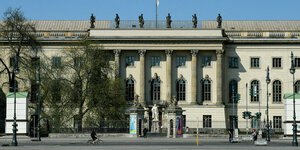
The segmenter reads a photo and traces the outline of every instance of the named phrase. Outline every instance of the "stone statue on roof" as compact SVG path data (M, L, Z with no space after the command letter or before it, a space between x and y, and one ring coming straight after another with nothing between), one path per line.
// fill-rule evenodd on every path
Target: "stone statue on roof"
M176 96L173 96L172 99L171 106L174 106L172 107L177 106L178 102Z
M192 15L193 20L192 18L193 25L193 28L197 28L197 17L195 13L194 15Z
M120 19L118 14L117 13L115 19L116 27L114 28L119 28L120 23Z
M218 28L222 28L222 17L219 13L217 19L218 26L216 27Z
M168 15L166 18L166 26L167 28L171 28L171 21L172 23L171 17L169 12Z
M144 24L143 14L142 13L139 17L139 20L140 28L143 28Z
M90 25L91 23L90 28L95 28L95 16L93 14L93 12L90 18Z

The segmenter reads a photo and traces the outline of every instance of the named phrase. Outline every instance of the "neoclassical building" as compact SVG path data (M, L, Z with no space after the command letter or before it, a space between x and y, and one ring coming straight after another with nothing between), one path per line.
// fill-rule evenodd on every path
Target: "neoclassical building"
M120 21L120 28L115 28L115 23L111 21L95 21L95 28L90 28L90 21L32 21L36 26L37 31L36 35L41 42L45 54L54 59L60 59L61 55L60 50L85 36L112 54L114 58L111 63L115 68L116 75L124 79L126 86L126 99L130 101L137 95L141 104L145 106L145 118L151 120L151 109L154 103L159 106L160 126L165 126L165 116L164 111L174 95L183 111L183 127L196 128L197 124L200 128L225 129L233 126L232 116L238 115L238 121L234 125L241 129L257 127L254 119L244 120L242 113L248 109L253 115L257 112L262 112L262 127L266 121L267 90L266 75L269 66L271 82L268 87L269 93L269 115L271 128L281 130L286 122L293 121L285 116L285 101L284 94L293 93L292 76L289 71L291 64L291 53L293 51L296 70L295 77L295 92L300 94L300 73L298 69L300 65L300 21L223 21L221 28L217 28L217 21L198 21L198 27L194 29L191 21L173 21L172 28L165 28L164 21L159 21L159 27L155 28L152 21L145 21L144 28L139 28L138 21ZM152 123L148 122L149 129ZM6 55L8 62L10 56ZM252 95L248 92L252 89ZM3 90L7 92L9 88Z

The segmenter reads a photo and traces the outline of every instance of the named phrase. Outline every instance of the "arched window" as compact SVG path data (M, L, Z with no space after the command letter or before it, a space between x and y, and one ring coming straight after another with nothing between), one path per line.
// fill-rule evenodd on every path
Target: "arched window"
M251 83L251 87L252 91L251 96L251 102L258 102L259 100L259 87L260 89L259 85L259 81L255 80L254 79Z
M185 81L183 79L179 79L177 82L176 90L177 92L177 100L180 101L185 101L186 99L186 95L185 97L186 91Z
M210 101L211 99L211 81L209 79L205 79L204 81L203 79L202 86L202 100L205 101Z
M133 79L127 79L126 84L126 99L127 101L131 101L134 100L134 83Z
M151 83L151 97L152 101L156 100L160 100L160 81L156 73L155 76L152 80Z
M231 102L232 103L234 99L235 104L237 101L237 97L238 89L238 85L236 80L231 80L229 86L229 102Z
M300 80L299 80L295 82L295 93L300 94Z
M273 82L273 102L281 102L282 93L281 86L281 82L278 80L277 80Z

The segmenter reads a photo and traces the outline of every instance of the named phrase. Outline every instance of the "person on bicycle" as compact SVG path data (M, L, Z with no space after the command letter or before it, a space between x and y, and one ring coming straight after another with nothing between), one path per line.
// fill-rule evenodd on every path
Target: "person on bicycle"
M97 135L95 131L95 129L93 129L91 135L92 141L93 139L93 143L94 145L96 138L97 140Z

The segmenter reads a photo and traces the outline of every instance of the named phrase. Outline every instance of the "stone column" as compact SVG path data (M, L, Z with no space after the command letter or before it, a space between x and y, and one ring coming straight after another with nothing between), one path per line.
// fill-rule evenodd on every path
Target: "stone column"
M140 85L139 83L140 87L140 104L142 104L144 106L146 104L145 99L145 58L146 50L139 50L138 52L140 56Z
M191 68L191 100L190 104L197 104L197 58L198 50L191 50L192 57Z
M115 50L113 51L115 55L115 77L120 77L120 58L121 50L117 49L119 50Z
M172 69L171 71L172 65L172 57L171 57L173 50L167 50L165 51L166 55L166 100L169 105L171 102L172 92L171 94L172 83L171 85L172 79L172 75L171 77Z
M216 70L216 95L217 93L216 100L217 98L216 104L223 104L222 97L223 93L222 88L222 58L224 50L216 50L217 59Z

